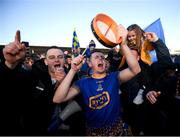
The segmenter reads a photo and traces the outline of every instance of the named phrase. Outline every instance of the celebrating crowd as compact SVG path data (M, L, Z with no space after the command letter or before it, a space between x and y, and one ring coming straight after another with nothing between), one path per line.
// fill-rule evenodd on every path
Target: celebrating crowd
M0 119L0 135L68 135L72 136L76 135L81 136L123 136L176 135L180 135L178 131L179 127L175 125L180 124L180 72L179 74L180 65L179 56L173 61L167 47L155 33L151 32L145 32L136 24L132 24L126 29L121 26L118 27L121 33L122 42L114 48L109 49L109 52L106 58L103 52L95 48L95 42L87 54L76 53L76 56L72 57L67 54L59 47L55 46L49 47L45 53L44 58L33 59L28 62L26 52L26 47L22 41L20 31L16 32L14 41L6 45L0 53L0 77L1 89L0 104L1 108ZM148 51L155 50L157 59L156 63L152 61Z

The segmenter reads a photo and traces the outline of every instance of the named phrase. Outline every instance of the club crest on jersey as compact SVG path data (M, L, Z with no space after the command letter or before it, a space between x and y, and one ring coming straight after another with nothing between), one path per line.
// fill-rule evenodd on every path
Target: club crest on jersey
M108 104L109 104L110 100L110 96L109 96L108 92L105 91L103 92L102 93L95 96L89 98L89 107L93 109L100 109L104 107Z

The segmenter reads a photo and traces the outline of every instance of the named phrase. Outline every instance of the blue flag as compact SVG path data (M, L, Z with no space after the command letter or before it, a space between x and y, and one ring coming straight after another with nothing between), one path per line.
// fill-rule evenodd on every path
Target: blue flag
M165 40L164 33L160 18L158 19L144 29L145 32L152 32L156 33L156 34L165 44ZM153 62L157 61L157 58L155 50L151 51L150 50L150 54L152 61Z
M77 49L80 48L80 44L76 33L76 30L74 30L73 35L72 47L73 49Z

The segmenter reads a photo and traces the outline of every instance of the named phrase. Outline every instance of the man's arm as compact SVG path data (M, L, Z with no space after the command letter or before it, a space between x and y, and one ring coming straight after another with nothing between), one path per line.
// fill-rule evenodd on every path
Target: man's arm
M122 38L121 47L122 54L125 56L127 64L128 64L128 68L121 71L120 72L118 76L118 77L121 82L122 83L127 81L131 79L132 78L141 71L141 69L139 65L138 60L132 55L131 51L127 45L126 43L127 35L128 32L127 31L122 25L119 25L117 29L117 33L121 36L118 37Z
M131 51L127 45L125 44L123 45L121 45L121 49L123 53L124 57L125 56L127 64L128 64L128 68L121 71L120 70L119 77L118 75L120 81L122 82L120 83L123 83L129 80L139 73L141 70L140 66L139 65L138 60L132 55Z
M171 56L168 49L164 43L163 44L162 40L158 39L155 43L154 41L154 46L156 53L158 61L160 64L163 64L167 66L172 65L173 61L172 62Z
M78 57L73 59L71 64L71 68L67 75L66 76L57 89L53 98L53 102L58 103L64 102L72 98L77 95L80 92L77 87L76 89L75 86L70 87L71 85L71 83L77 71L81 68L82 64L83 57L84 56L80 55Z
M158 37L154 32L146 32L145 34L146 38L150 43L151 41L156 52L157 58L159 63L165 65L163 66L167 66L172 65L173 61L172 62L171 56L167 47L164 42L160 39Z
M53 98L53 102L58 103L64 102L72 98L78 94L79 92L76 88L70 87L72 81L76 73L77 72L75 72L71 69L64 79L61 83L57 89Z

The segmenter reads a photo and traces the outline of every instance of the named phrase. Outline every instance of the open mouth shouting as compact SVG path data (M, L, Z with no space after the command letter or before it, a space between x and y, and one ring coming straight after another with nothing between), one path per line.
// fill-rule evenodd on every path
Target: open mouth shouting
M101 62L97 64L98 71L99 70L104 70L105 68L105 66L103 62Z
M55 64L54 66L54 70L57 71L62 71L63 70L63 66L62 68L61 64Z

